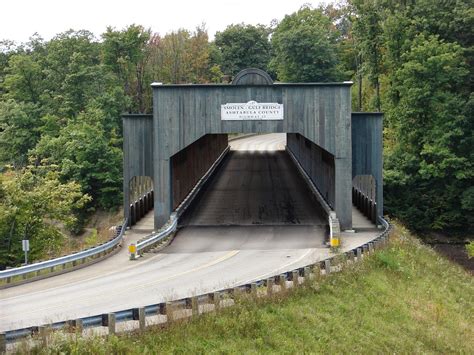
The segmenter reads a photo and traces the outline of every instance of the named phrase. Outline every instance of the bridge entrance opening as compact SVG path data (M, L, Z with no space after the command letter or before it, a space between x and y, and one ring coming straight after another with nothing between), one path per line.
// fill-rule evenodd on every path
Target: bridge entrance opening
M215 173L204 187L195 202L182 217L180 224L184 226L211 226L215 225L234 226L259 226L310 225L326 228L327 219L303 180L286 150L286 134L266 134L232 139L229 144L231 148Z

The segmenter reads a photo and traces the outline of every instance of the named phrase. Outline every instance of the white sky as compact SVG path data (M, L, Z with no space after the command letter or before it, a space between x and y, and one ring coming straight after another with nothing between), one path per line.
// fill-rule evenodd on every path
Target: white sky
M332 1L309 0L198 0L73 0L0 0L0 39L7 39L25 43L33 33L37 32L46 40L50 39L55 35L71 28L75 30L84 29L91 31L98 37L103 33L108 25L121 29L133 23L138 24L162 34L181 28L193 30L197 26L204 22L212 39L215 32L223 30L228 25L234 23L259 24L269 25L272 19L282 19L284 15L297 11L305 2L315 6L323 2L327 3Z

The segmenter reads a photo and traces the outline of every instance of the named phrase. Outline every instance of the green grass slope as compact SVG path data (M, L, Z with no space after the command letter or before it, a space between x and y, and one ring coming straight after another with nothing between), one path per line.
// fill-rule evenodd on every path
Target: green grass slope
M132 333L104 338L89 338L77 337L70 341L58 335L47 347L33 348L32 353L148 354L163 353L193 354L210 353L228 354L241 353L457 353L473 354L474 350L474 279L466 272L421 244L398 225L393 234L389 247L367 258L361 263L347 268L340 273L309 283L298 290L275 296L270 299L243 300L236 306L190 320L177 322L170 326L151 328L142 334Z

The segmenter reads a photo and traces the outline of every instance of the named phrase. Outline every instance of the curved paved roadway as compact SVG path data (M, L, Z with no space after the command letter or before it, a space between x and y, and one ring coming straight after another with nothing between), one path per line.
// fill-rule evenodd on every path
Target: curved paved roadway
M286 136L274 134L244 138L233 142L231 154L184 219L184 226L169 247L156 254L150 253L136 261L128 261L124 250L104 261L80 270L0 291L0 331L82 317L152 304L172 299L185 297L248 282L305 265L329 255L329 250L323 246L325 222L318 212L318 206L312 203L300 178L296 176L283 150ZM377 232L368 222L356 214L356 220L361 228L361 233L351 233L343 236L344 249L349 249L372 238ZM137 227L127 233L126 238L135 239L149 228L152 212ZM217 221L229 226L216 226Z

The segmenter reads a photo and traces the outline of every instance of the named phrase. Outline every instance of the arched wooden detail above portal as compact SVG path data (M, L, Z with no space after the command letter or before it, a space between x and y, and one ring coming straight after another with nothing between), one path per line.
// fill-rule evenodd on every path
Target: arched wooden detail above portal
M269 74L263 70L255 68L246 68L248 69L241 70L235 77L232 82L232 85L272 85L273 81Z

